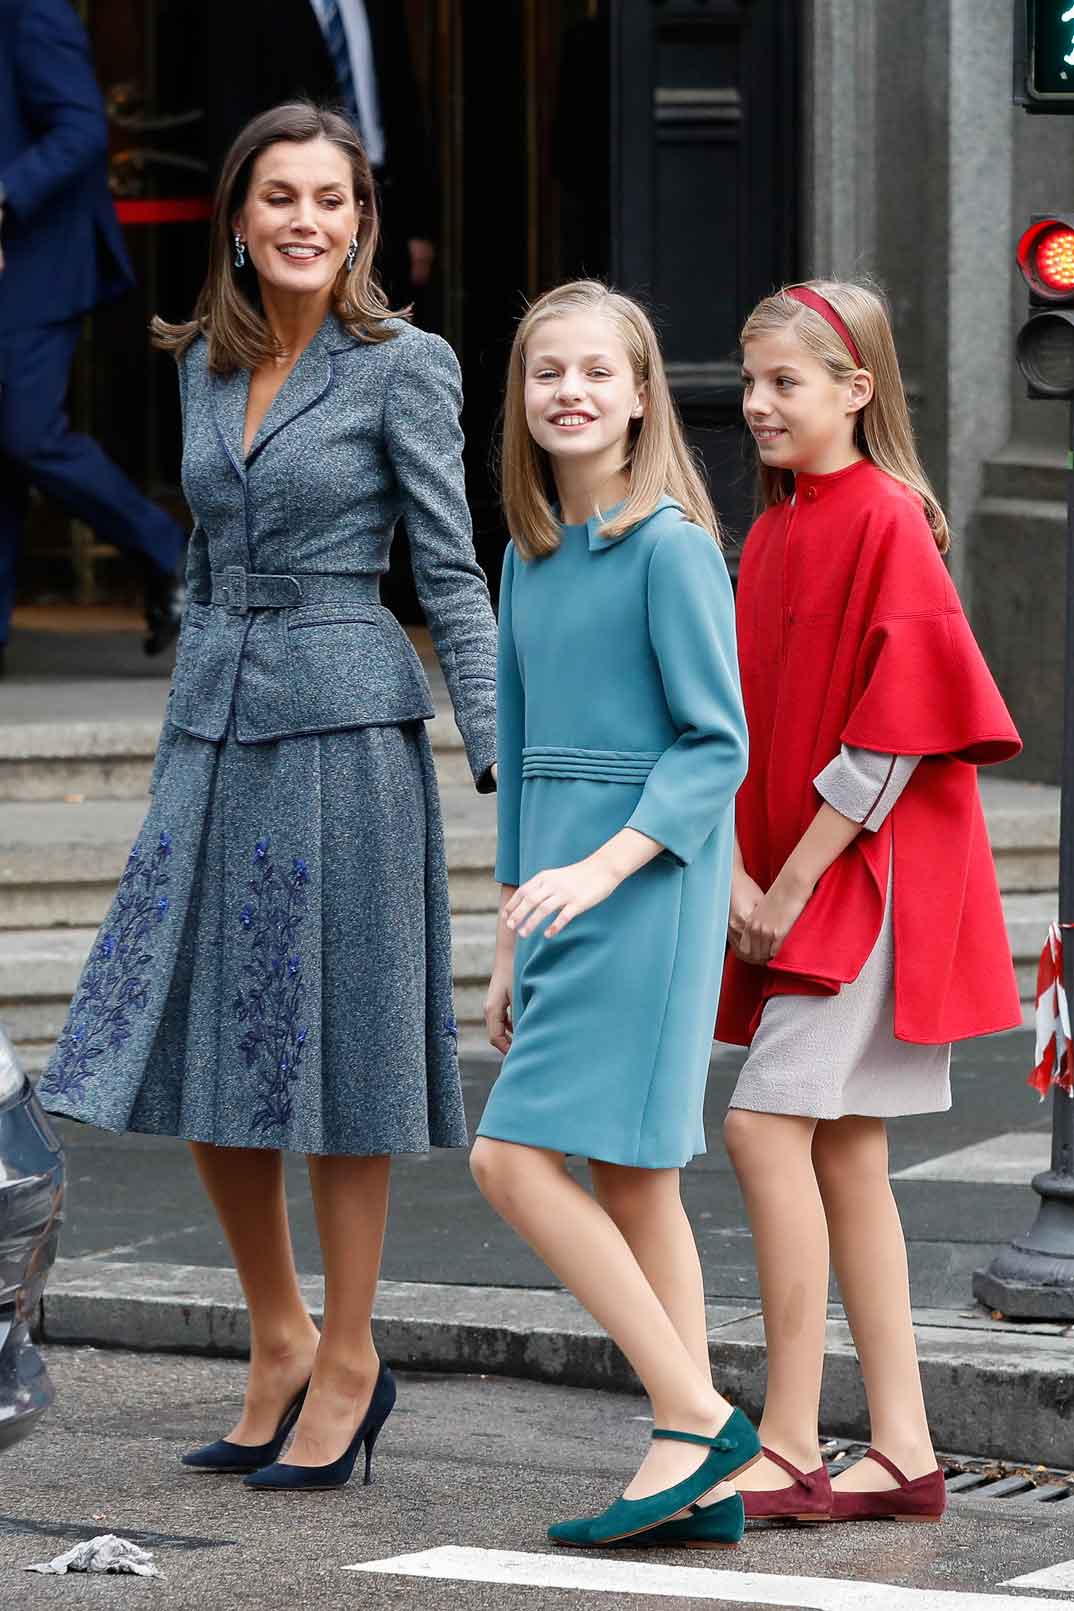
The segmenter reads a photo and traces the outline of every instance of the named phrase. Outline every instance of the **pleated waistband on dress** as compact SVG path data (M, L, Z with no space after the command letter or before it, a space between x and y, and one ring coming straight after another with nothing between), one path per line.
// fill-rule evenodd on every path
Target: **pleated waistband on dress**
M547 778L580 779L626 784L643 784L661 756L661 752L614 751L548 746L532 746L522 749L522 779L543 777Z

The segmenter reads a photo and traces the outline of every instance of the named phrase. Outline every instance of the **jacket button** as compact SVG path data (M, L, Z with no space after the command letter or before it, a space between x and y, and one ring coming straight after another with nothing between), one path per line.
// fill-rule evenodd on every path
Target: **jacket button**
M817 490L814 486L810 485L805 488L805 499L810 502L816 501L817 495Z

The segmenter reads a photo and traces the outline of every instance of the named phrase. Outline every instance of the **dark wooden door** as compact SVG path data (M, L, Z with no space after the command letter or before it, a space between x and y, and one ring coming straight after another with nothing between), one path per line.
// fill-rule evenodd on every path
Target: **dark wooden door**
M743 451L736 333L756 300L796 273L797 136L799 127L798 6L794 0L616 0L611 9L611 265L617 284L644 297L657 316L675 395L692 439L705 456L718 509L735 535L742 537L749 522L752 493L752 458Z

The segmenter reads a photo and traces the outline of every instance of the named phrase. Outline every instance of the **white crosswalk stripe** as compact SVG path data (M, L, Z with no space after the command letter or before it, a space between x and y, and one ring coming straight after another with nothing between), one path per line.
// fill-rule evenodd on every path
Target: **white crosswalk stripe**
M1055 1591L1074 1591L1074 1560L1069 1560L1050 1567L1028 1573L1005 1581L1004 1586L1048 1589Z
M963 1183L999 1184L1028 1184L1033 1175L1050 1167L1050 1132L1042 1129L1007 1133L924 1161L895 1173L892 1178L896 1180L930 1180Z
M609 1592L791 1608L800 1611L1009 1611L1052 1611L1063 1602L1033 1596L909 1588L869 1582L673 1566L562 1552L538 1554L454 1546L446 1546L382 1560L354 1563L345 1570L409 1577L593 1592Z

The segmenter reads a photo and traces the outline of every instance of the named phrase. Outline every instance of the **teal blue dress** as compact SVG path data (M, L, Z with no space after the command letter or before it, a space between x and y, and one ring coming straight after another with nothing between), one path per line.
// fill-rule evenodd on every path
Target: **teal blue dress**
M723 557L712 536L686 520L679 505L665 498L653 514L618 540L600 537L601 519L561 528L561 546L550 555L527 562L509 545L501 582L498 675L498 842L496 877L502 884L521 884L540 871L579 861L627 826L663 844L662 853L551 940L539 929L516 943L513 991L514 1038L478 1127L485 1136L629 1166L677 1168L704 1150L703 1101L724 957L734 836L734 797L747 769L746 729L738 679L732 590Z

